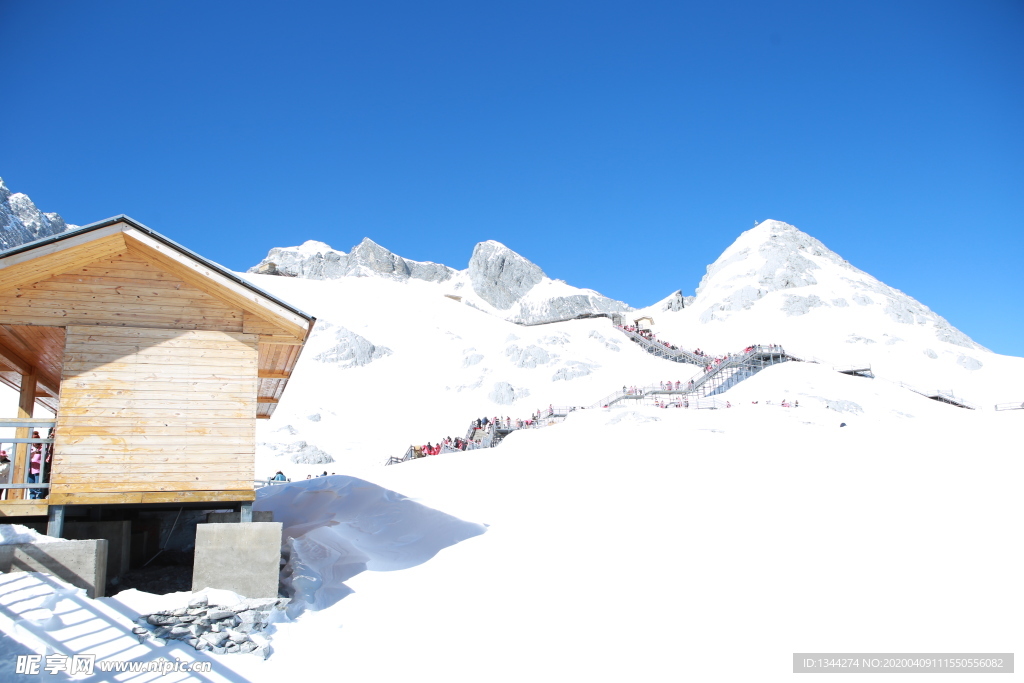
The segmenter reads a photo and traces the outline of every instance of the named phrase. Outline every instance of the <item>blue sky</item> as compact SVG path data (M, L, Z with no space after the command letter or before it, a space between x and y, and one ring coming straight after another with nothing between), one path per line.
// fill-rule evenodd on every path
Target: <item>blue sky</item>
M1024 7L1020 0L804 2L395 2L88 2L0 0L0 53L5 85L0 107L0 174L12 190L28 193L41 208L80 225L123 212L234 270L252 266L271 248L317 239L345 251L366 236L407 258L465 267L475 242L496 238L540 265L549 275L643 307L679 288L691 295L709 263L755 220L782 219L812 234L856 266L915 297L995 352L1024 356Z

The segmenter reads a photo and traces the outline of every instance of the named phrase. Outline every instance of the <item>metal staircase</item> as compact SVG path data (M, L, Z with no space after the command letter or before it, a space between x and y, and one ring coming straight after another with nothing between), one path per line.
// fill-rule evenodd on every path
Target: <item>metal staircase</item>
M742 353L729 356L717 364L706 364L708 358L703 358L705 370L684 383L680 382L678 390L672 385L654 385L638 388L634 391L627 390L615 392L587 407L592 408L609 407L621 401L638 400L657 395L672 395L696 398L713 396L721 393L770 366L795 359L787 354L780 346L771 346L759 345L750 348Z
M704 367L708 360L707 356L700 356L688 351L678 348L673 348L658 340L649 339L638 333L631 331L620 325L616 325L616 328L651 354L664 359L676 362L687 363Z

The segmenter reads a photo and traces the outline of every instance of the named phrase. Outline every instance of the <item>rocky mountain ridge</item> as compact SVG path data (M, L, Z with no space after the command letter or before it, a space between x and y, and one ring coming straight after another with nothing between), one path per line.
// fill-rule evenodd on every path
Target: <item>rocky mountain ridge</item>
M581 289L547 277L541 268L499 242L490 240L476 244L466 270L459 271L441 264L404 259L369 239L365 238L348 253L336 250L323 242L307 241L302 246L271 249L266 258L247 272L320 280L331 280L346 277L381 277L401 282L420 281L441 284L449 297L513 322L528 324L538 324L588 315L631 311L630 305L603 296L593 290Z
M12 193L0 177L0 250L4 250L79 227L73 225L69 225L56 213L40 211L28 196L22 193Z

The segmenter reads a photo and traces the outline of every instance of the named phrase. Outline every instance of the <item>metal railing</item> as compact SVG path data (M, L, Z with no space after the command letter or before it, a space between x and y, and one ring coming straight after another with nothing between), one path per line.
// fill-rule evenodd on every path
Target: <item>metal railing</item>
M683 362L701 366L707 362L708 357L696 354L680 348L673 348L661 340L648 338L637 332L627 329L621 325L614 326L621 332L644 348L650 353L677 362Z
M5 452L9 460L6 473L0 479L0 489L15 490L29 489L29 499L42 499L47 496L50 485L45 479L48 473L48 458L52 456L53 438L9 437L3 435L0 439L0 450ZM0 428L11 428L33 430L40 428L53 428L56 422L54 418L0 418ZM5 494L9 500L11 493Z
M876 378L881 380L908 390L933 400L955 406L971 410L977 410L978 406L963 399L955 395L953 390L931 389L925 389L900 381L896 381L885 378Z
M995 404L994 408L996 411L1024 409L1024 402L1011 402L1007 403Z
M254 487L259 488L276 485L291 483L291 479L279 480L270 478L272 479L258 479L254 480Z
M690 395L698 397L714 395L725 391L741 381L774 364L794 360L780 345L757 345L746 349L741 353L727 356L723 359L703 358L705 370L696 374L685 382L630 388L610 394L588 407L593 408L609 407L622 400L642 400L653 394L669 394Z

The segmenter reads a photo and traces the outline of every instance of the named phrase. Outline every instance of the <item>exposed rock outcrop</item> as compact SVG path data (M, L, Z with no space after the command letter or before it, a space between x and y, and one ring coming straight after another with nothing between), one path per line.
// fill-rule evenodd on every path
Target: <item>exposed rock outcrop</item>
M469 263L469 275L474 292L484 300L496 308L504 310L508 309L544 279L545 275L539 267L500 243L490 240L476 245Z
M0 177L0 250L5 250L29 242L54 235L79 226L69 225L56 213L45 213L40 211L28 196L22 193L11 193Z
M344 368L350 368L366 365L375 360L391 354L391 348L374 344L367 339L343 327L334 326L329 323L318 323L318 327L325 334L333 334L333 344L327 349L313 357L318 361L337 365Z
M347 254L333 249L326 243L310 240L298 247L276 248L270 250L266 258L247 272L300 277L308 279L334 279L349 277L381 276L397 280L417 279L435 282L442 282L451 278L456 271L441 264L406 260L367 238L362 241Z
M308 279L337 279L347 277L382 277L399 281L418 280L446 284L445 296L516 323L535 324L570 319L583 315L632 311L627 304L603 296L591 290L581 289L548 278L539 266L496 241L484 241L475 246L467 270L457 271L442 264L407 260L366 238L348 254L333 249L323 242L309 241L297 247L271 249L266 258L248 271L259 274L300 277Z

